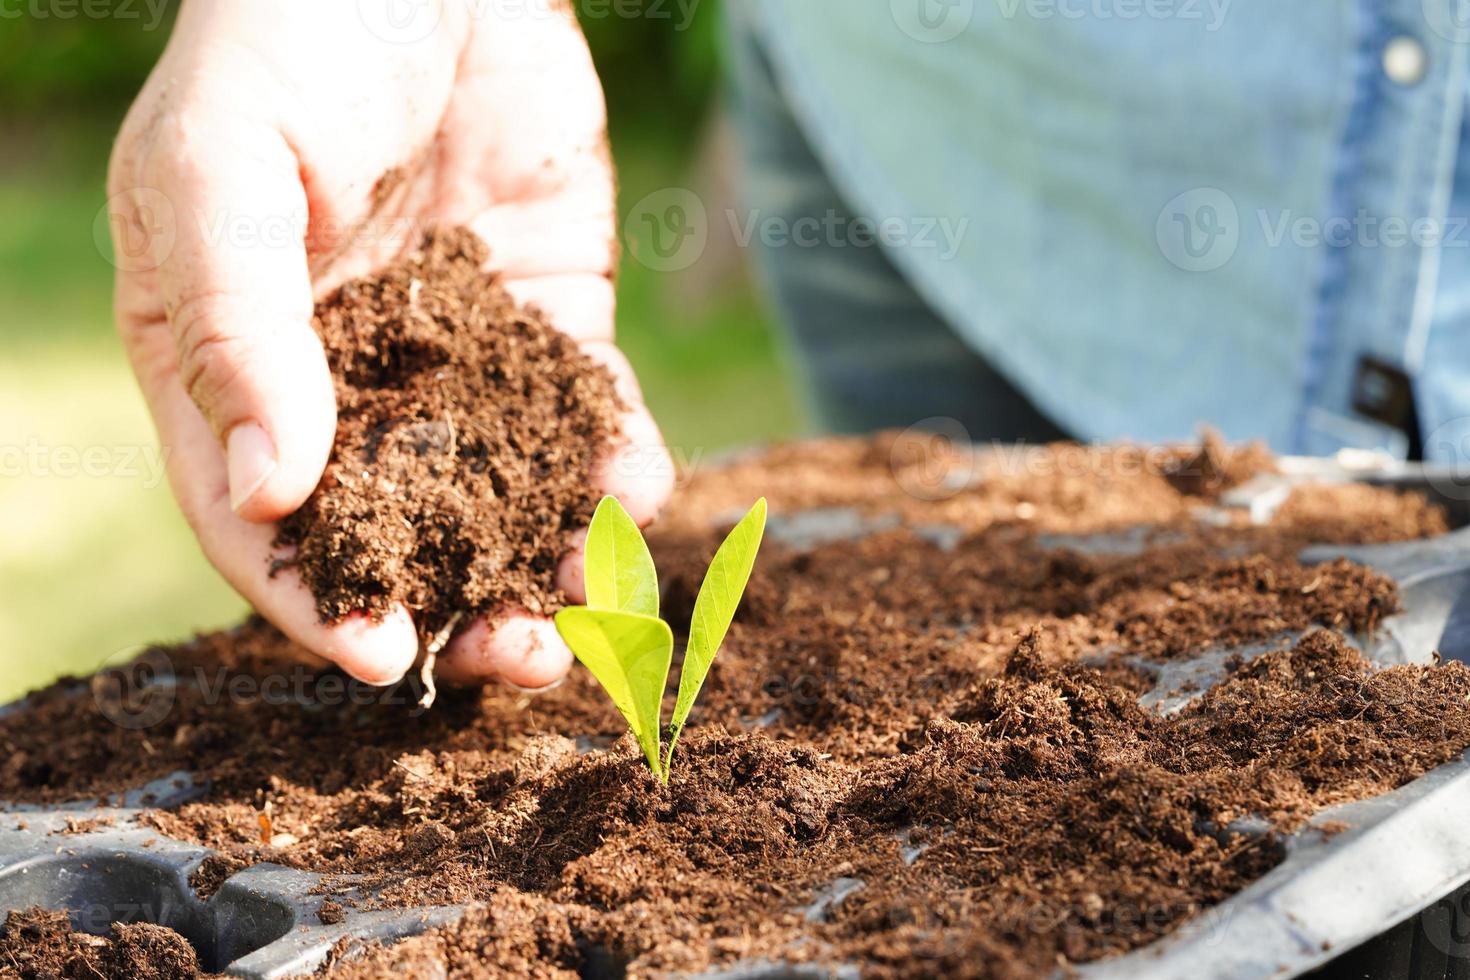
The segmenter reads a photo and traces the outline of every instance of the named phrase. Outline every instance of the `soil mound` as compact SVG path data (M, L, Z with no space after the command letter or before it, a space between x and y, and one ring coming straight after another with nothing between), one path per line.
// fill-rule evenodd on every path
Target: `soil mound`
M541 614L560 607L554 574L569 532L588 523L599 496L589 483L589 471L615 434L620 407L610 375L534 309L517 305L497 277L482 270L489 249L467 229L432 231L417 252L371 277L348 282L318 305L314 320L335 379L339 419L334 451L319 487L300 509L280 524L278 544L296 548L295 562L328 622L362 609L377 614L401 602L415 615L421 634L431 637L457 613L474 615L508 604Z
M0 976L20 980L189 980L201 976L196 951L181 935L168 928L147 923L115 924L108 936L100 937L74 931L66 913L34 909L11 911L0 929Z

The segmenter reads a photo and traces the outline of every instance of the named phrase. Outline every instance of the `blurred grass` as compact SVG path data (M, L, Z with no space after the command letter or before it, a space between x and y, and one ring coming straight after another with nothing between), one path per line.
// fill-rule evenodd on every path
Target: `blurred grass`
M152 428L110 326L111 267L94 241L111 122L82 125L49 125L0 162L0 388L0 596L0 703L67 672L86 672L116 651L231 623L245 608L205 562L158 475ZM724 447L779 438L794 432L798 417L765 317L744 278L724 281L708 295L691 298L677 279L626 261L619 282L619 333L677 458L694 459ZM664 137L625 131L613 128L625 204L656 188L682 182L689 150Z

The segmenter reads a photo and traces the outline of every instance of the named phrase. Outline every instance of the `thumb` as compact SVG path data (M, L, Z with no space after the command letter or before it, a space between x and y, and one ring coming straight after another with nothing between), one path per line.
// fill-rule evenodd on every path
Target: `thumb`
M277 520L299 507L320 480L334 439L336 412L331 377L323 350L311 325L312 293L306 250L307 200L296 155L282 136L271 127L244 125L237 119L220 126L196 127L147 173L153 187L169 188L178 224L171 249L158 268L158 288L177 350L179 379L225 448L231 506L241 516L256 523Z

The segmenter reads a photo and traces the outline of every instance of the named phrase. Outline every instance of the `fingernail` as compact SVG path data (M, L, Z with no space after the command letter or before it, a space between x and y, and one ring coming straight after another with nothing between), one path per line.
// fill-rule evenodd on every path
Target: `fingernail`
M390 687L402 682L407 675L407 671L376 673L368 671L356 671L342 665L342 671L357 681L367 686L379 688Z
M268 480L277 468L276 450L272 440L262 427L252 421L236 425L227 436L227 458L231 508L238 512Z
M386 687L399 683L414 666L418 649L418 638L409 614L401 607L396 607L379 622L363 612L351 614L330 630L333 648L326 654L355 680L373 687Z
M501 679L502 684L518 692L528 694L537 694L546 693L561 687L566 681L568 677L564 676L540 687L526 687L507 680Z

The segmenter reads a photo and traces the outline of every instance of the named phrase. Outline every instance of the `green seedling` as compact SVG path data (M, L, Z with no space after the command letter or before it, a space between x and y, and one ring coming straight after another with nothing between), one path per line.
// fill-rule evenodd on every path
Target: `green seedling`
M584 562L587 606L563 608L556 616L556 628L577 658L596 678L628 722L655 777L667 785L675 746L726 634L750 576L765 527L767 506L761 498L724 540L713 559L696 598L675 706L667 732L667 749L663 749L662 700L673 654L673 636L669 626L659 616L658 580L652 557L637 526L614 497L601 500L589 528Z

